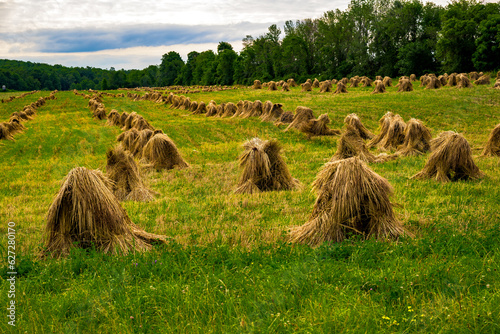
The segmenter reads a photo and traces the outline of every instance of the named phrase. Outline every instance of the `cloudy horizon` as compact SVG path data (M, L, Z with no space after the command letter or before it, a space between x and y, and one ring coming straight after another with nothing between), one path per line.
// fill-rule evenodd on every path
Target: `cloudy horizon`
M282 30L285 21L321 17L326 11L338 9L345 10L350 0L327 1L315 0L306 2L294 0L272 2L260 0L235 0L231 2L219 0L211 1L185 0L181 3L170 0L160 2L125 0L120 2L96 1L89 3L74 0L64 1L53 0L36 2L24 0L0 0L0 59L9 59L61 65L71 67L86 67L126 69L143 69L151 65L159 65L162 55L171 51L176 51L186 60L188 52L197 51L216 50L218 43L222 41L230 43L237 52L241 51L243 38L247 35L257 37L266 33L269 26L276 24ZM440 5L447 5L447 0L433 1Z

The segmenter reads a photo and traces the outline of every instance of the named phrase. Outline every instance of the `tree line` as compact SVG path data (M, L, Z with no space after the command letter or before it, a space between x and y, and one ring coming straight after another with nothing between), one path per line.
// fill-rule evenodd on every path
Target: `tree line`
M160 87L176 85L227 85L238 84L249 85L256 79L263 81L293 78L300 82L314 76L321 80L346 77L357 75L396 77L402 75L452 72L491 71L500 69L500 3L483 3L476 0L454 0L445 7L429 2L425 4L418 0L352 0L347 9L327 11L321 18L289 21L282 28L272 24L266 33L255 38L249 35L243 38L243 50L238 54L228 42L220 42L216 51L190 52L185 62L178 53L173 51L163 55L160 65L152 65L142 70L106 70L89 67L75 68L0 59L0 84L15 90L115 89L121 87Z

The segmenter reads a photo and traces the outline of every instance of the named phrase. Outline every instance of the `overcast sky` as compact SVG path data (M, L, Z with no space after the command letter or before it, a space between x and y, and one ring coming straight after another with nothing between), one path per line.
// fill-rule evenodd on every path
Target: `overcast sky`
M165 1L133 0L94 1L72 0L0 0L0 59L12 59L70 66L88 66L101 68L132 69L142 69L150 65L160 64L162 55L170 51L176 51L185 59L190 51L216 50L217 44L221 41L228 41L238 53L241 49L241 40L247 35L257 37L265 33L271 24L276 24L282 29L284 21L311 18L318 18L326 11L336 9L345 10L350 0L335 0L331 1L313 0L289 0L285 1L257 0L234 0L230 1L214 0L169 0ZM437 0L432 2L445 6L448 0Z

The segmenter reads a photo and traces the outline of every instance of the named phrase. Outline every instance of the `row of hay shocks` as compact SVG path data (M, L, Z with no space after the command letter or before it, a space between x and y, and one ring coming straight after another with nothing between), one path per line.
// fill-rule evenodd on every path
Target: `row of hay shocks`
M41 255L58 257L67 255L76 242L81 249L93 247L105 253L127 253L131 251L146 251L151 249L153 243L165 243L168 237L146 232L133 223L119 202L124 200L145 201L153 199L155 193L146 187L140 175L139 165L133 157L142 157L142 162L157 169L183 168L188 166L169 137L160 130L156 130L141 116L134 112L119 114L116 110L112 110L106 116L106 110L101 97L103 93L96 93L92 96L74 91L75 94L83 96L89 99L88 105L94 117L99 120L107 119L106 126L119 126L124 132L118 136L119 145L107 151L106 176L98 170L92 170L82 167L73 168L65 178L63 184L49 210L46 229L47 235L45 247Z
M44 105L48 99L49 100L56 99L55 93L58 91L53 91L46 97L41 97L36 101L28 105L24 106L22 111L12 113L8 122L4 122L0 123L0 140L13 140L16 133L22 132L25 128L22 122L31 120L35 115L37 108Z
M149 99L147 98L141 98L141 95L136 93L131 93L130 91L145 91L148 93L154 93L158 91L168 91L172 92L176 94L185 94L205 92L214 92L221 91L238 89L240 87L234 86L228 86L214 85L212 86L193 86L189 87L181 86L154 87L130 88L120 88L120 90L124 90L129 91L127 94L129 98L140 100Z
M30 91L32 92L27 92L17 96L10 96L9 98L3 99L0 100L2 104L3 103L8 103L14 101L16 99L18 99L26 97L26 96L34 94L39 92L41 91Z
M292 241L305 243L314 246L326 241L341 241L353 233L382 238L396 238L405 233L410 235L395 217L389 197L392 193L392 188L387 180L373 172L365 162L381 162L399 155L420 155L431 149L432 153L422 171L412 178L430 177L440 181L446 181L458 179L478 178L483 175L472 160L470 147L467 141L459 134L449 131L443 133L435 139L431 139L430 133L420 121L412 119L407 124L397 115L388 112L380 121L380 132L376 137L366 129L355 114L348 115L344 120L346 129L340 139L337 152L319 173L313 185L313 190L317 192L318 196L309 220L303 226L292 228L290 236ZM281 147L275 140L267 141L252 139L245 144L245 151L240 158L240 166L243 170L235 193L253 193L262 191L285 190L294 189L300 186L299 182L291 176L280 153ZM130 115L121 114L111 111L107 121L112 125L118 125L128 132L140 131L134 128L139 122L133 120L126 122ZM500 124L492 133L483 154L490 150L500 154ZM396 148L396 152L392 157L383 154L375 157L367 149L367 147L376 147L383 151ZM127 143L125 132L121 140ZM102 249L111 249L107 243ZM366 147L363 140L370 140ZM163 240L160 235L153 238ZM126 226L134 226L127 222Z
M338 81L336 79L321 81L308 79L300 85L303 92L311 91L315 88L319 88L320 93L333 92L335 94L348 93L347 88L364 87L375 87L371 94L386 93L386 87L392 87L392 78L377 76L375 81L365 76L355 76L349 79L345 78ZM458 74L456 73L440 75L438 78L433 74L427 74L420 77L421 87L428 89L436 89L445 86L463 88L472 88L471 80L477 85L485 85L490 84L490 76L486 74L474 72L470 72L469 74L465 73ZM294 87L298 86L294 79L291 78L286 81L282 80L277 82L272 81L262 84L260 80L255 80L252 89L259 89L266 88L271 91L276 91L280 86L282 91L289 91L290 87ZM413 73L410 77L404 76L399 79L397 84L398 92L413 91L413 82L417 81L416 77ZM500 89L500 72L499 70L494 87ZM332 85L336 85L335 91L333 91Z

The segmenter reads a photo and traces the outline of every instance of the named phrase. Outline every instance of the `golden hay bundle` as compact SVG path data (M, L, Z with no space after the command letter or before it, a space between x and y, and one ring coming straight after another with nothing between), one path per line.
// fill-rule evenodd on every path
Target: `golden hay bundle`
M377 146L379 150L397 150L398 146L402 145L405 137L405 133L406 125L404 121L400 115L394 115L390 120L389 128L387 134L381 140Z
M321 82L319 88L320 86L320 93L332 92L332 84L330 80L326 80Z
M458 180L478 179L484 175L475 164L472 158L472 153L470 145L462 135L452 131L447 131L442 133L436 138L431 141L431 148L432 152L427 161L422 171L411 177L417 179L434 179L440 182L446 182Z
M462 74L457 77L457 88L472 88L473 86L469 79L464 75Z
M143 149L143 159L151 166L158 170L161 169L171 169L175 167L180 169L190 167L181 156L175 144L166 134L158 133L153 136L147 143Z
M0 140L13 140L13 137L10 131L9 130L7 123L3 122L1 123L0 124Z
M312 88L311 83L307 82L301 84L301 91L303 92L312 91Z
M371 94L385 93L386 91L384 83L380 80L376 80L374 83L375 87Z
M377 75L375 80L378 80L383 81L383 77L378 75Z
M293 78L289 78L287 81L288 85L291 87L296 87L298 86L296 82Z
M415 82L413 81L417 81L417 78L415 74L411 74L410 77L410 81Z
M359 83L360 82L359 77L355 76L356 77L352 77L349 81L349 87L354 88L358 87Z
M245 104L246 101L241 100L236 103L236 111L233 115L232 117L238 117L244 112Z
M243 113L240 117L242 118L255 117L259 117L262 115L263 111L263 105L261 101L256 99L253 103L251 102L248 104L247 111Z
M348 93L348 90L347 92L346 87L344 83L342 82L344 81L340 81L337 83L337 87L334 93L332 94Z
M299 129L303 126L305 126L302 124L308 123L309 120L314 119L314 115L312 109L306 107L298 106L295 111L295 114L292 121L284 131L288 131L290 129L294 128Z
M138 136L139 138L139 132L137 129L133 128L131 129L126 131L122 133L117 137L117 141L121 143L124 149L129 150L131 149L133 143Z
M132 120L132 128L135 128L140 131L143 130L148 129L154 131L154 127L149 124L141 115L137 115L137 117Z
M198 106L198 102L197 101L193 101L189 107L189 112L190 110L192 114L193 113L197 110Z
M279 118L274 124L276 126L284 125L285 124L289 124L293 121L294 115L293 113L289 111L284 111Z
M413 91L413 86L410 80L406 79L402 79L398 84L398 88L397 92L408 92Z
M108 115L106 125L109 126L121 126L120 119L120 115L117 110L113 109L112 109Z
M260 80L254 80L254 82L252 88L255 89L262 89L262 84Z
M457 84L457 77L456 73L453 73L448 76L448 80L446 85L450 87L456 86Z
M18 117L11 117L7 123L3 123L4 125L7 129L10 135L13 135L19 132L22 132L25 128L21 121L22 120Z
M235 113L237 109L235 104L231 102L228 102L224 107L224 112L221 117L232 117Z
M489 85L491 80L489 79L491 79L489 75L483 75L477 79L474 83L474 84L479 85Z
M332 85L335 85L339 82L335 79L332 79L331 82Z
M32 119L33 118L29 116L24 112L15 112L11 114L11 117L15 117L21 120L22 121L27 121Z
M472 81L479 79L480 77L480 76L477 72L473 71L475 72L470 72L469 75L470 80L474 80Z
M429 129L419 120L412 118L406 125L404 136L404 140L402 144L397 148L396 155L401 156L416 156L421 155L425 153L430 150L430 144L432 137Z
M281 145L275 140L263 141L258 138L254 138L244 143L245 152L239 157L239 167L243 169L237 189L233 193L256 193L264 191L269 191L292 190L300 186L300 182L292 177L281 154Z
M125 126L126 119L127 119L129 115L130 114L125 111L120 115L120 126L123 127Z
M351 125L346 123L346 130L341 136L338 142L337 146L337 150L335 154L330 161L340 160L345 159L356 156L362 160L369 163L375 163L382 162L386 161L392 157L384 153L378 156L376 156L369 152L359 132L355 127Z
M319 88L320 84L320 83L319 81L316 77L312 83L312 88Z
M283 112L282 108L282 104L278 103L274 104L270 101L266 101L265 105L264 103L263 113L260 117L260 119L263 123L265 121L270 122L274 122L279 119L281 115Z
M497 80L494 84L493 88L496 89L500 89L500 79L497 79Z
M205 115L207 117L212 117L217 115L217 106L215 102L213 101L211 101L207 107L207 111Z
M180 105L179 105L178 109L183 110L190 110L191 101L189 97L185 97L182 104Z
M101 107L98 107L93 113L93 118L100 120L103 120L107 118L105 109Z
M177 109L181 103L181 97L179 96L174 96L172 99L171 106L168 108L173 109Z
M216 108L217 112L215 116L220 117L224 114L225 107L226 103L222 102L224 103L219 104Z
M380 131L378 135L376 135L367 143L367 147L370 148L377 146L380 142L387 134L390 126L391 120L394 116L395 115L391 112L387 112L379 121L379 127Z
M34 116L36 111L31 105L26 105L28 106L25 106L23 110L27 115L31 117L32 116Z
M132 123L135 119L136 118L140 116L135 112L131 112L127 117L125 120L124 125L122 129L122 131L125 131L130 129L133 127L132 124Z
M293 228L290 232L291 242L307 244L314 247L326 242L340 242L349 237L350 234L359 234L367 238L372 237L385 239L390 238L397 238L405 232L402 223L396 219L390 198L394 190L387 180L373 171L362 161L356 157L330 162L324 165L313 184L313 189L318 195L309 219L304 225Z
M350 80L346 77L342 78L339 82L341 82L345 85L347 85L347 84L349 81Z
M277 82L277 86L282 87L283 85L284 83L285 85L285 81L283 80L281 80Z
M500 124L498 124L491 132L485 147L482 153L482 156L500 156Z
M368 77L365 76L360 79L360 83L362 84L362 87L371 87L372 85L373 80Z
M197 108L191 113L194 114L202 114L207 112L207 108L205 103L202 100L197 106Z
M285 82L286 83L283 83L281 87L282 87L281 90L282 91L290 91L289 84Z
M497 74L496 79L497 81L500 80L500 71L498 71Z
M112 190L119 201L149 201L154 199L154 193L146 187L140 177L139 168L131 153L130 153L119 146L107 152L107 163L106 170L108 178L113 181Z
M383 81L382 81L385 87L392 87L392 79L390 77L386 76L387 77L384 77Z
M276 82L272 81L271 80L268 84L268 90L271 91L275 91L277 90L277 86Z
M362 123L359 117L355 113L351 113L345 117L344 122L347 125L349 125L353 127L357 130L359 134L362 139L367 140L373 138L374 136Z
M138 135L133 141L130 146L129 150L135 158L136 157L140 158L142 155L142 150L154 133L152 130L148 129L144 129L144 130L139 131Z
M434 76L429 76L427 82L425 89L436 89L441 88L441 81L437 78Z
M45 247L41 255L46 256L58 257L68 255L71 248L75 247L84 248L94 247L98 250L107 253L127 253L131 251L149 251L153 242L166 242L166 237L148 233L133 224L126 212L108 187L111 182L100 171L90 170L82 167L78 167L71 170L65 178L62 186L49 209L47 218Z
M437 78L438 80L440 85L442 86L446 86L447 82L447 76L441 75Z
M339 130L331 129L327 126L331 121L327 114L322 114L316 119L311 119L307 122L299 124L298 130L307 134L309 138L315 136L329 136L340 135L341 132Z

